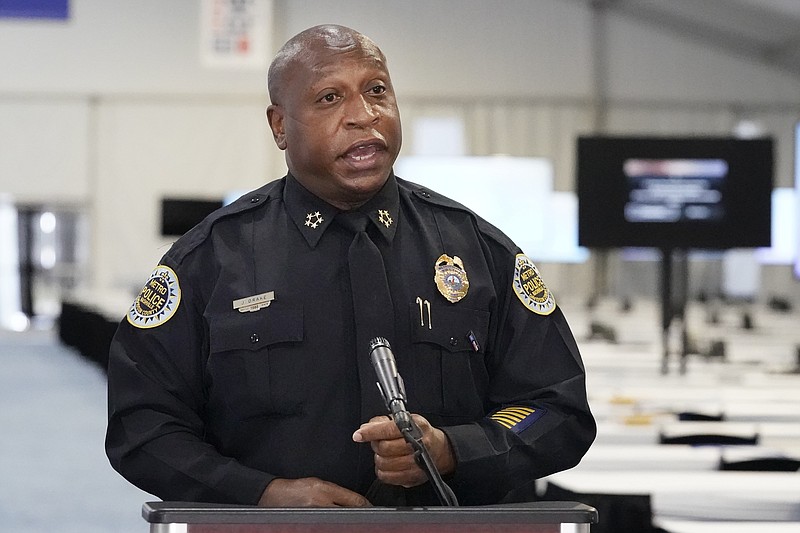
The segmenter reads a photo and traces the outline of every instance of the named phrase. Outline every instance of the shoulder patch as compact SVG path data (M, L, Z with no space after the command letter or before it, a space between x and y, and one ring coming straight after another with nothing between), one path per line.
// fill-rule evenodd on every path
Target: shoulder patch
M509 406L500 409L490 414L488 418L517 434L529 427L546 412L542 409L536 409L526 406Z
M555 298L546 286L533 262L525 254L517 254L515 258L514 274L512 284L515 293L524 306L534 313L541 315L549 315L555 310L556 306Z
M164 324L174 315L178 308L181 298L181 292L177 275L170 267L159 265L154 270L132 305L127 315L128 322L137 328L148 329Z

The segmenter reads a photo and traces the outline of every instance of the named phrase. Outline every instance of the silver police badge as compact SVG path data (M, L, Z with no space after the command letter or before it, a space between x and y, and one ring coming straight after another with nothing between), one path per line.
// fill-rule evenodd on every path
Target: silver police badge
M465 297L469 288L469 281L462 260L457 256L452 258L446 254L442 254L437 260L435 266L435 273L434 280L439 291L446 299L452 303L456 303Z

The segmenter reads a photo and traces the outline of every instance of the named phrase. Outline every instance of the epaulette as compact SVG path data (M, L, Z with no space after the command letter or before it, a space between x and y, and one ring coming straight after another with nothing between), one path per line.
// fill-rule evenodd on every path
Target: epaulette
M396 177L398 184L410 190L413 195L425 202L439 206L466 212L471 214L477 216L473 211L464 205L427 187Z
M465 205L431 189L413 182L396 177L397 182L411 192L413 196L420 199L425 202L440 207L454 210L466 213L472 216L480 232L496 241L501 245L510 251L517 252L518 248L515 243L498 228Z
M177 240L166 254L177 263L201 244L208 238L214 225L221 220L265 206L272 199L280 196L285 179L279 179L268 183L261 187L245 194L236 200L216 210L210 214L202 221Z

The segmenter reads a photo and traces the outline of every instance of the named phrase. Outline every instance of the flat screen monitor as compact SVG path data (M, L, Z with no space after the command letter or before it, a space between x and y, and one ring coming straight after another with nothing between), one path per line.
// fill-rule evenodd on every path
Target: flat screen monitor
M160 231L161 235L170 237L177 236L181 236L204 219L209 214L223 205L223 200L216 200L192 198L162 198L161 203L161 221Z
M579 206L579 245L598 248L643 247L693 249L718 249L770 247L771 198L773 179L773 144L771 139L751 139L695 137L670 138L652 137L598 137L579 137L577 145L577 183Z

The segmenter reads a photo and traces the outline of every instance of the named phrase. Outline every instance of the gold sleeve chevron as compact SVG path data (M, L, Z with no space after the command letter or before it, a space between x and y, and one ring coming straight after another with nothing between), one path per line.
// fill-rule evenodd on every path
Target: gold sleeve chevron
M509 430L518 433L528 427L542 415L544 411L525 406L509 406L500 409L489 415L488 418Z

